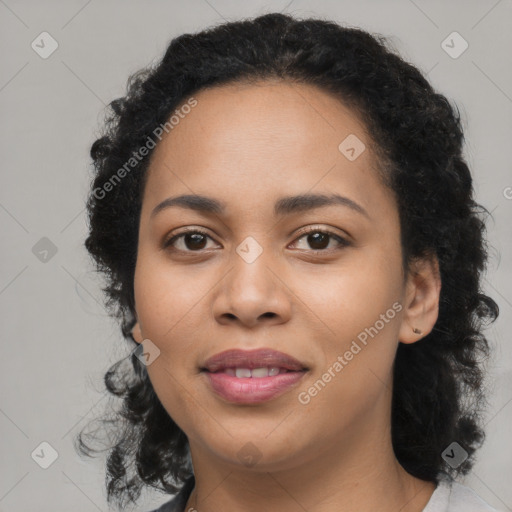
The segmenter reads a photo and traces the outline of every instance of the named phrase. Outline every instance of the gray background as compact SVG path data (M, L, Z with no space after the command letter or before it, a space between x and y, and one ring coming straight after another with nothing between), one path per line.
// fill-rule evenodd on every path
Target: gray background
M302 16L321 16L388 36L402 56L427 72L433 86L459 105L466 129L466 156L473 173L477 198L494 216L488 223L490 259L484 290L500 304L501 316L487 332L494 352L489 364L489 410L487 416L487 439L472 475L463 482L500 510L512 510L512 453L509 428L512 418L512 347L510 341L512 302L512 249L511 236L512 188L511 153L512 70L510 66L512 6L511 0L447 1L404 0L388 1L308 1L240 2L224 0L156 1L32 1L0 0L2 73L0 81L2 184L0 195L0 222L3 246L0 285L2 352L0 423L1 442L0 511L107 510L102 459L80 460L71 445L72 437L108 403L102 388L102 375L113 362L129 353L116 324L105 313L97 279L82 244L87 234L84 206L89 180L89 147L96 137L104 106L124 93L127 75L160 58L172 37L227 20L282 10ZM58 48L47 60L40 57L30 45L45 30L58 42ZM470 44L467 50L456 59L448 55L440 44L455 30ZM58 452L58 459L47 469L42 469L30 455L45 440ZM169 498L147 492L138 510L147 510ZM46 236L58 250L45 256L36 250Z

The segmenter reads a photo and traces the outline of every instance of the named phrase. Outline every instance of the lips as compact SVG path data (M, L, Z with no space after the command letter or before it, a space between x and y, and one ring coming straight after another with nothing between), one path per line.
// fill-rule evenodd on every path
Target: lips
M298 385L308 372L309 368L294 358L284 353L270 349L244 350L233 349L219 353L208 359L200 369L205 381L213 392L224 400L233 404L257 405L277 398Z
M201 369L207 383L213 392L227 402L239 405L257 405L275 399L298 385L310 369L296 359L284 353L270 349L244 350L232 349L217 354L207 360Z
M283 370L290 371L304 371L309 369L299 361L288 354L270 349L244 350L236 349L232 349L217 354L208 359L203 365L201 370L213 373L229 370L243 369L252 370L264 368L273 369L278 368L282 374Z

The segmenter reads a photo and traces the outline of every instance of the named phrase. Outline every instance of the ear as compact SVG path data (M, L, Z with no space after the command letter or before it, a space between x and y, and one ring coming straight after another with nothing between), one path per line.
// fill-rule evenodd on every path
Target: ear
M144 339L142 334L139 322L137 321L133 328L132 329L132 335L136 342L138 343L142 343L143 339Z
M411 265L405 287L405 295L404 312L399 333L399 341L408 344L415 342L429 334L432 330L438 318L439 306L439 301L441 286L441 279L439 269L439 264L436 254L415 260Z

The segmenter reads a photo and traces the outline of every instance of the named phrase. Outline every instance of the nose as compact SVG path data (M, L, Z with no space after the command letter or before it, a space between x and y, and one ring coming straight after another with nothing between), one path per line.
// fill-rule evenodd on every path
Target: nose
M271 325L276 325L284 323L290 319L293 295L276 266L265 254L265 250L260 256L250 263L234 252L230 268L226 275L217 288L213 303L213 313L216 321L223 325L233 324L237 323L249 328L253 328L260 324ZM271 250L267 250L270 255Z

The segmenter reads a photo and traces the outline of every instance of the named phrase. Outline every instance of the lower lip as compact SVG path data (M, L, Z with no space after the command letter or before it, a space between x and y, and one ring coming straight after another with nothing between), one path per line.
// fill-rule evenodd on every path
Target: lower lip
M229 402L241 404L252 404L264 402L280 396L290 388L298 383L306 373L304 370L299 372L286 372L275 376L256 378L252 377L248 378L239 378L220 372L215 373L205 372L209 382L214 392Z

